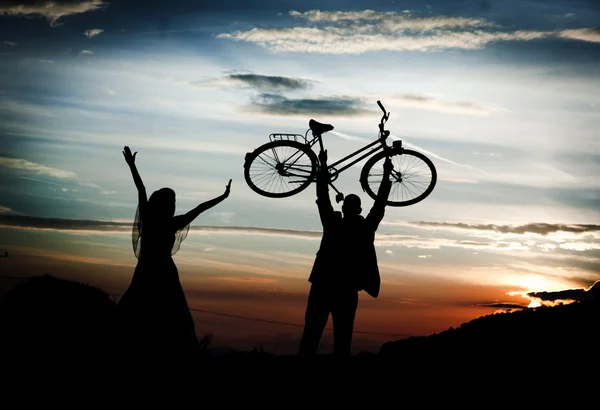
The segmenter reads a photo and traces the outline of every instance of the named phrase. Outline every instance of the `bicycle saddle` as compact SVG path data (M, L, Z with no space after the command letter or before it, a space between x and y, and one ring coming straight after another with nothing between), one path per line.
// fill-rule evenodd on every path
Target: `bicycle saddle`
M309 126L313 133L313 134L317 134L319 135L325 133L325 132L333 130L334 129L333 125L320 123L312 119L309 122Z

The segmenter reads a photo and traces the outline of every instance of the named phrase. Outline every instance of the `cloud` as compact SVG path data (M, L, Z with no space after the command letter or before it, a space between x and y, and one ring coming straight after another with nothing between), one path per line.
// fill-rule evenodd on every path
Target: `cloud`
M475 184L479 183L479 181L475 179L458 177L444 176L438 176L438 180L441 181L451 182L456 183L462 183Z
M581 233L600 232L600 225L586 224L559 224L535 223L513 226L508 225L480 224L452 223L440 222L433 222L419 221L410 224L423 227L454 228L470 230L475 230L492 231L507 234L517 234L532 233L544 236L556 232L565 232L581 234Z
M204 80L192 81L191 84L198 87L204 88L209 87L226 88L238 86L263 90L279 91L303 90L312 87L313 81L307 79L279 76L271 76L255 74L231 74L224 77L216 78L212 78Z
M4 41L4 44L10 46L16 46L18 43L17 42L9 41Z
M499 26L484 19L440 16L419 16L411 13L377 12L372 10L356 11L329 11L311 10L306 12L290 11L290 15L304 21L308 25L299 25L291 28L265 27L219 34L218 38L251 43L279 52L321 53L326 54L356 54L377 51L405 51L428 52L452 49L475 50L496 42L519 41L529 41L548 38L568 38L585 41L599 41L597 29L584 29L556 31L501 31Z
M484 304L479 304L475 306L478 306L487 307L499 309L525 309L529 307L525 305L514 304L508 303L486 303Z
M0 166L15 169L33 171L38 174L50 176L55 178L66 179L76 179L76 175L73 172L50 167L40 164L28 161L24 159L4 157L0 157Z
M212 212L210 215L215 218L222 222L227 223L231 223L231 222L235 215L235 213L231 212Z
M3 206L0 205L0 214L12 214L14 212L11 208Z
M390 104L402 107L421 109L440 112L454 114L481 116L488 116L507 112L507 110L497 106L480 103L464 101L446 101L423 95L409 94L404 95L389 97Z
M44 59L28 58L24 58L22 61L23 64L32 63L52 64L54 64L54 60Z
M101 0L74 0L70 1L58 0L51 1L45 0L9 0L4 2L0 7L0 15L17 16L40 16L45 18L49 21L51 28L60 25L58 21L64 17L88 12L98 10L109 4Z
M270 278L248 277L221 277L220 279L225 281L229 281L247 283L278 283L279 281L280 280Z
M86 30L83 34L89 38L91 39L92 38L104 32L104 30L102 29L88 29L90 30Z
M308 27L300 26L289 28L256 28L246 31L219 34L218 38L254 43L278 52L302 52L336 54L356 54L372 51L438 51L446 49L480 49L491 43L499 41L526 41L544 38L555 34L551 32L527 31L504 32L500 31L485 31L484 29L494 28L495 24L479 19L440 16L434 17L421 17L411 14L391 12L377 12L370 10L355 12L309 10L304 13L291 10L290 15L303 19L314 25Z
M58 230L64 230L68 231L75 230L88 230L101 232L122 231L130 232L133 222L117 222L107 221L66 219L56 218L46 218L21 215L0 215L0 226L7 227Z
M500 157L501 155L501 154L494 152L488 152L484 153L476 151L473 151L472 153L473 155L477 155L493 157Z
M589 42L595 42L600 43L600 28L584 28L582 29L575 29L565 30L560 33L560 36L567 39L577 40Z
M83 50L78 54L83 55L90 55L94 54L94 52L90 50Z
M101 194L106 195L112 195L116 193L116 191L112 190L108 191L110 190L103 190L101 193Z
M44 105L34 104L13 100L0 100L0 111L4 110L7 111L22 115L32 116L55 117L52 111Z
M569 243L564 243L558 246L562 249L571 250L581 252L591 250L600 250L600 244L596 243L578 242L571 242Z
M121 232L130 232L132 227L133 221L108 221L92 220L49 218L19 215L0 215L0 225L5 227L22 228L45 229L72 231ZM297 230L253 227L227 226L203 226L191 225L190 230L198 233L219 234L263 235L289 237L321 240L322 233L318 231L301 231Z
M249 110L271 115L290 116L330 115L347 116L351 116L371 113L371 111L367 110L362 107L363 101L357 98L344 96L312 99L292 99L276 94L263 93L254 98L249 108Z
M322 22L345 23L350 23L354 25L357 23L376 24L387 31L414 30L423 31L437 29L480 27L492 26L494 25L483 19L477 19L457 17L422 17L411 15L406 9L401 15L394 12L378 12L371 10L357 11L329 11L311 10L303 13L296 11L290 11L289 14L294 17L305 19L310 22L318 23Z
M496 252L528 251L535 248L529 242L517 241L490 240L484 241L451 239L447 238L391 234L376 234L375 245L387 254L393 254L392 248L397 247L430 250L449 248L457 248L480 251L485 250ZM130 233L133 221L109 221L58 219L51 219L28 216L14 216L8 217L0 214L0 226L22 229L44 229L74 232L99 233ZM262 227L234 226L202 226L192 225L189 230L199 235L258 235L307 240L319 240L323 237L321 231L281 229ZM425 253L417 255L421 259L433 258L432 254ZM228 215L216 215L221 218L225 216L228 224Z
M526 295L531 298L538 299L542 302L569 301L581 301L592 300L600 295L600 281L596 281L589 289L573 289L551 292L531 292Z

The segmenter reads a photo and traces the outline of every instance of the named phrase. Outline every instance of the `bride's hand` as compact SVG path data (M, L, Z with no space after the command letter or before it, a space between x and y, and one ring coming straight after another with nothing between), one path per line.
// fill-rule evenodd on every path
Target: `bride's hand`
M124 149L123 154L128 165L133 166L131 165L135 165L135 158L137 154L137 152L136 151L133 155L131 152L130 148L127 146L125 146Z
M232 180L230 178L228 185L226 187L225 193L223 194L226 199L228 197L230 193L230 189Z

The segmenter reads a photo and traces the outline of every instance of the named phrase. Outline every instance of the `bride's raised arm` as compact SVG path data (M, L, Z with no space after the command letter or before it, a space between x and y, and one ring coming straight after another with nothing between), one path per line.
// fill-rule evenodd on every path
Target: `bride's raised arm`
M147 202L147 196L145 187L139 174L137 168L135 164L135 159L137 152L133 154L128 146L125 146L124 149L123 154L128 165L131 171L135 184L138 191L139 205L141 206Z
M232 180L230 179L223 194L213 199L200 204L196 207L185 214L174 217L174 230L177 231L183 228L187 225L191 223L199 214L213 207L224 200L229 196L231 184Z

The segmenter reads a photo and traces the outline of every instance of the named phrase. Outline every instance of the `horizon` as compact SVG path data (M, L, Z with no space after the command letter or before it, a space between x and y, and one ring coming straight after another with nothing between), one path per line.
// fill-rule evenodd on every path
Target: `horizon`
M600 277L600 60L600 4L592 1L506 1L399 2L331 1L325 9L312 1L302 3L255 1L230 4L199 4L175 0L166 5L156 2L84 0L56 1L53 7L14 0L0 6L0 236L0 252L10 256L0 259L0 276L28 277L47 273L92 284L112 295L124 294L137 262L130 242L138 195L121 151L130 146L148 194L166 185L176 190L177 215L222 194L231 177L231 196L196 219L174 260L195 321L197 335L215 334L214 343L247 350L261 345L271 351L292 352L298 348L310 283L308 277L322 236L314 185L287 199L262 198L248 187L243 176L244 155L267 142L271 132L305 134L310 118L336 127L322 136L330 163L375 140L380 116L377 99L392 113L385 127L407 147L428 155L438 170L437 186L425 200L409 207L387 207L374 241L383 283L377 300L360 293L352 350L372 352L395 337L431 335L491 313L570 301L560 291L590 288ZM365 216L374 201L359 186L362 161L341 174L335 184L344 194L358 193ZM324 351L331 349L331 331L324 332ZM0 278L0 290L6 291L11 284Z

